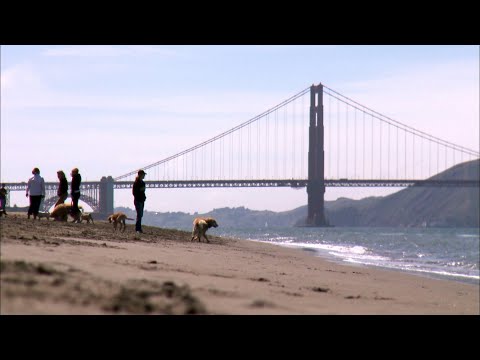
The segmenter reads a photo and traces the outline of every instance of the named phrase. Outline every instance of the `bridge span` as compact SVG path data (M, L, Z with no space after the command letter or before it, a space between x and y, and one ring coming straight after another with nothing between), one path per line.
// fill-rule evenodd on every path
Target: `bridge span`
M264 180L210 180L188 181L145 181L146 187L154 189L191 188L236 188L275 187L306 188L310 181L306 179L292 179L288 180L280 179L266 179ZM480 187L480 180L420 180L416 179L380 180L325 179L323 183L324 187L399 187L403 188L408 187ZM130 189L134 186L132 181L114 181L110 175L109 177L103 177L101 182L93 181L82 182L81 187L81 200L88 204L94 211L106 216L114 211L114 189ZM58 186L58 182L46 182L46 199L41 203L45 212L52 207L58 199L57 194ZM6 187L11 191L26 191L27 183L5 183Z

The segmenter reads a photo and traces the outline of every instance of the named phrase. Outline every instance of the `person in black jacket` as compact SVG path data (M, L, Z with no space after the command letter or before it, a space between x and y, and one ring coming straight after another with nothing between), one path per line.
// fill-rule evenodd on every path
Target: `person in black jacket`
M5 184L3 183L1 188L0 189L0 216L2 212L6 217L7 214L5 209L8 191L5 187Z
M71 215L76 219L73 221L79 222L80 209L79 210L78 204L80 196L80 187L81 181L82 179L78 168L73 168L71 174L72 177L71 186L72 210Z
M143 233L141 221L143 216L144 204L146 199L145 190L146 188L145 183L143 180L146 174L143 170L139 170L136 178L134 182L132 191L134 198L134 203L137 214L136 221L135 229L137 233Z
M57 194L59 198L55 204L55 207L60 204L63 204L66 199L67 199L68 195L68 181L67 181L65 173L61 170L57 171L57 173L59 181L59 185L58 189Z

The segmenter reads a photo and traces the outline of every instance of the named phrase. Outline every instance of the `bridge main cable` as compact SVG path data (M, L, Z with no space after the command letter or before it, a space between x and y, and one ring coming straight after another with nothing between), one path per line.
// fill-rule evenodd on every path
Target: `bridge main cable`
M372 113L380 116L381 117L373 116L376 118L398 128L397 124L400 125L402 130L410 129L409 133L423 138L427 140L432 141L436 140L437 143L455 150L462 151L478 157L480 156L480 152L450 142L431 135L395 120L365 106L341 94L325 85L322 86L332 92L363 108L363 110L355 106L348 104L354 108L365 113L365 109ZM333 97L342 102L347 103L346 101L339 98L331 94L327 94ZM385 120L385 118L395 123L393 124Z
M309 92L310 90L310 86L300 92L277 105L247 121L214 137L201 143L196 145L181 152L164 159L152 164L140 168L146 170L164 163L198 149L206 145L222 138L254 122L286 105ZM138 170L135 170L120 176L114 178L115 182L122 179L136 174Z

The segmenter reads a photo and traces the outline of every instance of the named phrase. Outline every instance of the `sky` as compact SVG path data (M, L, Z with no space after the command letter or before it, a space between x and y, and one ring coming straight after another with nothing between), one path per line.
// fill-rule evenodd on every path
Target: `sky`
M103 176L118 176L156 162L211 138L252 118L313 84L323 83L330 88L378 112L431 135L479 151L479 46L463 45L350 45L178 45L129 45L1 45L1 155L0 182L27 182L33 167L39 167L46 181L57 182L56 171L62 168L68 175L73 167L78 167L84 181L97 181ZM164 212L207 212L217 208L242 206L254 210L287 211L307 204L306 189L295 190L287 188L214 189L147 189L146 210ZM375 195L384 195L401 189L361 189L327 188L325 200L334 200L340 197L360 198ZM131 190L115 190L115 206L134 207ZM27 200L22 192L12 192L11 205L26 206Z

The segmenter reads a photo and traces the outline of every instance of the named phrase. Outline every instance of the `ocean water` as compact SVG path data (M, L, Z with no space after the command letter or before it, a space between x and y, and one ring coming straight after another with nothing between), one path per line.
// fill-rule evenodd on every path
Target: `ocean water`
M247 240L271 243L281 246L301 248L316 256L326 257L334 261L398 270L424 276L470 283L479 285L480 239L480 229L476 228L350 228L343 227L335 228L275 228L267 227L257 229L253 228L249 229L218 228L211 232L212 235L233 237Z

